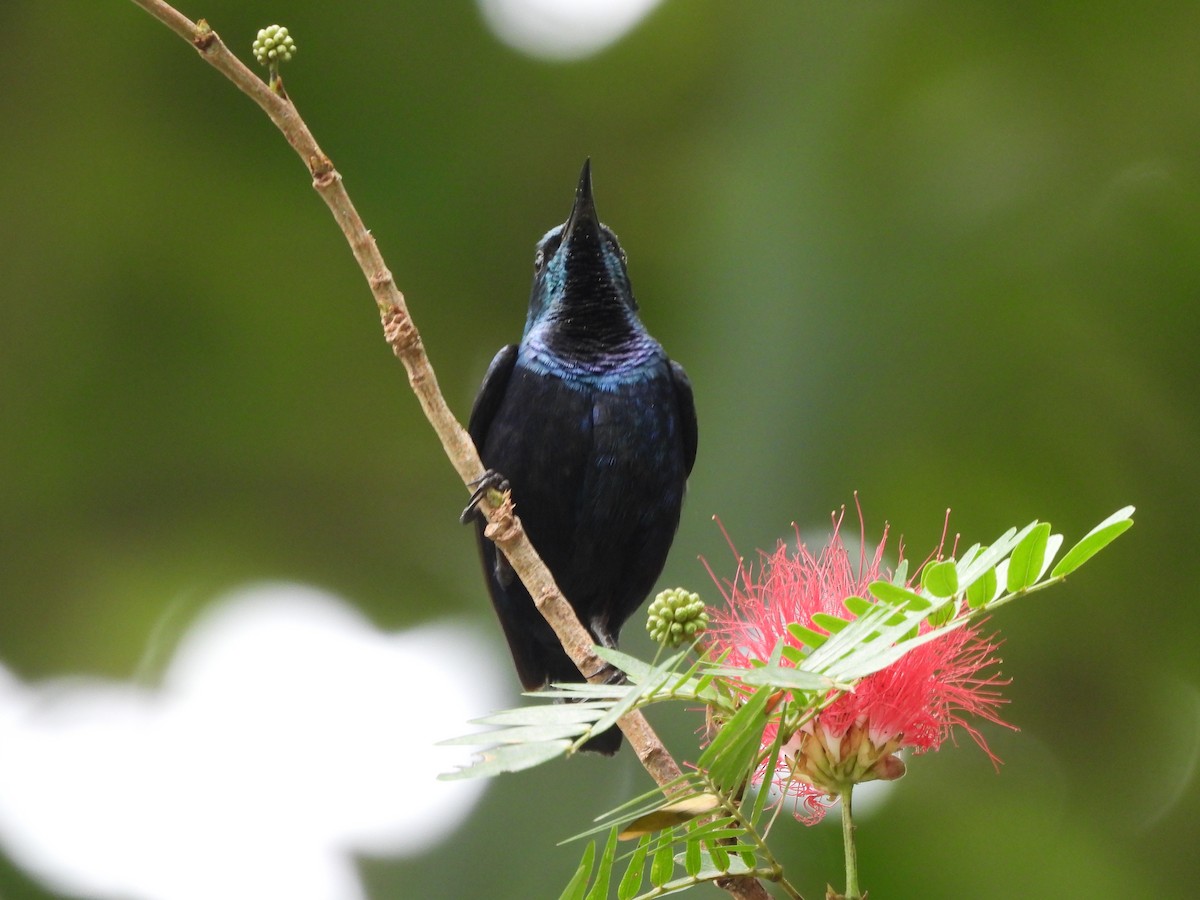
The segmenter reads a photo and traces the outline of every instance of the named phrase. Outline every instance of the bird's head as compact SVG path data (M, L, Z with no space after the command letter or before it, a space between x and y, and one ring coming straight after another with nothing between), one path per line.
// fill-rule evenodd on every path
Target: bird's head
M584 163L576 191L573 208L566 222L549 231L538 243L534 263L535 272L525 331L527 337L536 328L550 347L571 355L587 355L611 350L642 331L626 268L626 258L615 234L599 221L593 198L589 160Z

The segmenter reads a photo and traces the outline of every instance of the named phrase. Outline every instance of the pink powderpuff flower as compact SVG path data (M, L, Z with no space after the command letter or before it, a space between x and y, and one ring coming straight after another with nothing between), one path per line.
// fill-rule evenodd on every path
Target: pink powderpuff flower
M998 709L1004 701L996 689L1008 682L983 672L997 664L997 642L980 636L977 628L962 626L911 651L890 666L861 680L852 692L843 693L789 737L783 746L775 773L758 772L756 784L770 778L785 795L795 799L795 817L811 825L822 818L827 807L848 787L864 781L897 779L906 771L898 752L908 749L918 753L937 749L960 726L995 763L999 761L966 717L973 716L1011 728L999 718ZM727 666L747 668L768 660L781 640L797 648L802 644L786 630L792 622L826 634L811 620L816 612L848 617L843 601L850 596L869 597L868 584L893 576L881 566L888 532L868 560L864 543L855 567L840 536L842 515L838 515L830 541L815 557L798 537L796 550L781 542L773 553L762 552L757 571L741 563L735 580L719 585L726 607L713 613L706 646L712 658L724 654ZM775 741L778 725L772 722L762 734L764 750Z

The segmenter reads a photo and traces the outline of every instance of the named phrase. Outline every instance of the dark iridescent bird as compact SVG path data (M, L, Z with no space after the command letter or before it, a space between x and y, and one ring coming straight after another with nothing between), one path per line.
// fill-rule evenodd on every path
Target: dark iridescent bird
M504 347L493 359L471 412L468 428L488 472L506 479L525 531L597 644L615 648L621 627L646 598L662 570L679 521L686 484L697 450L697 426L691 385L682 367L670 359L639 319L626 268L626 258L613 232L599 222L593 199L589 163L585 162L569 219L546 234L536 247L533 288L521 343ZM483 517L478 517L478 539L488 587L524 688L532 690L550 683L584 680L504 557L483 535ZM612 755L620 747L621 735L615 727L589 741L583 748Z

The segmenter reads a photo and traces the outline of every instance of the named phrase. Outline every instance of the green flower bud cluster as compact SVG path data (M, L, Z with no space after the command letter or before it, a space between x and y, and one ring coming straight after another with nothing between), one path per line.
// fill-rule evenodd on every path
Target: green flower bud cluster
M659 643L672 647L691 641L708 627L709 619L704 603L696 593L692 593L680 588L661 591L651 603L648 612L647 628L652 638Z
M252 46L254 54L260 64L266 66L291 60L297 49L295 44L286 27L271 25L258 31L257 36Z

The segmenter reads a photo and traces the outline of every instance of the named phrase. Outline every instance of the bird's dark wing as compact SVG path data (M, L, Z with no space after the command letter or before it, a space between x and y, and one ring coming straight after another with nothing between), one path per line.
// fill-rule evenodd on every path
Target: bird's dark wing
M517 357L517 345L511 343L498 351L490 364L475 400L468 421L468 432L482 458L487 436L496 414L502 403ZM483 534L484 523L474 509L475 497L463 514L462 521L466 522L473 518L478 518L479 543L490 590L502 590L514 581L515 575L507 560ZM486 478L492 472L484 462Z
M478 451L482 452L486 437L496 413L499 408L517 359L517 345L511 343L498 351L490 364L475 400L468 421L468 432Z
M685 453L686 473L690 475L697 454L698 432L692 385L684 369L678 362L670 361L671 373L678 404Z

